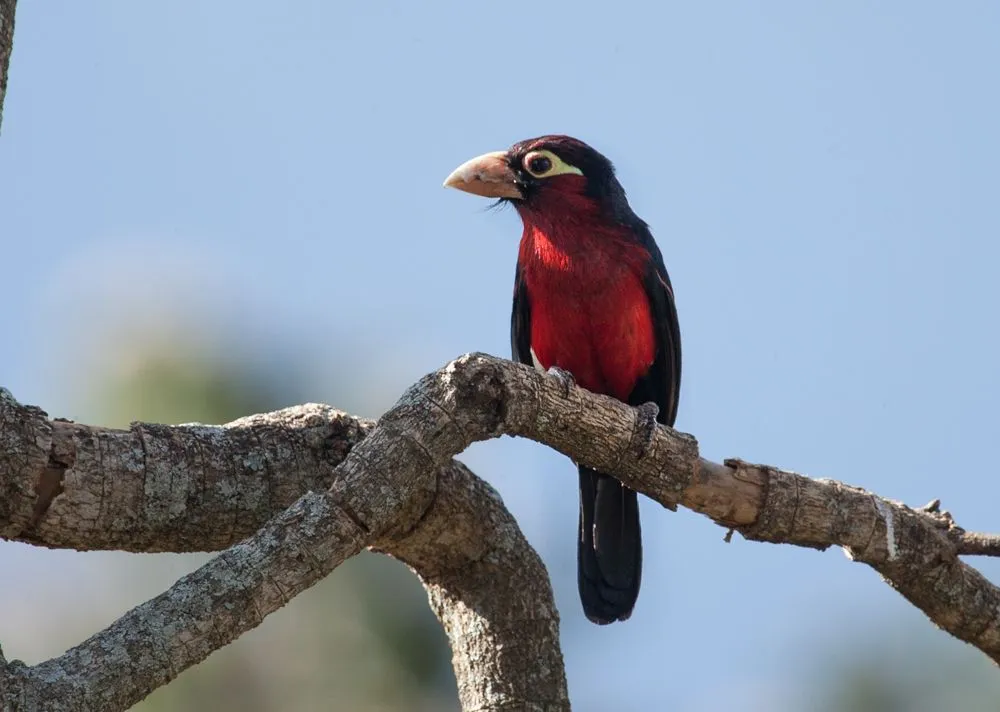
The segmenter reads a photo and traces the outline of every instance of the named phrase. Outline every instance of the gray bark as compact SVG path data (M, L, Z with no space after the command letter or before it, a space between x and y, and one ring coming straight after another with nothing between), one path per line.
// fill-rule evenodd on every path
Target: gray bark
M569 706L558 638L558 621L545 569L492 489L451 458L473 442L509 434L543 442L587 465L610 473L669 508L683 505L752 540L819 548L841 545L854 560L868 564L939 626L1000 662L999 590L958 557L965 553L995 553L994 537L964 533L936 504L916 510L848 485L734 460L719 465L700 458L696 439L661 425L650 432L635 409L507 361L475 353L461 358L418 382L374 425L325 406L307 405L243 419L225 426L135 424L125 431L58 421L0 391L0 529L5 538L46 546L161 551L226 550L219 557L65 655L30 668L14 662L0 667L0 698L10 710L122 710L247 630L365 546L402 558L420 577L451 642L461 701L465 710L566 710Z
M555 607L546 570L495 491L447 455L438 463L406 437L386 448L393 426L383 429L323 405L307 405L243 419L222 427L134 425L126 431L49 420L40 409L21 405L0 388L0 493L0 532L7 538L43 545L82 549L109 548L136 551L198 551L230 548L160 596L129 612L112 626L58 658L27 669L15 661L0 670L0 699L4 710L124 710L248 630L366 546L402 559L418 574L450 640L462 706L470 710L535 710L543 712L569 709Z
M13 36L16 4L16 0L0 0L0 128L2 128L2 117L4 100L6 92L9 63L13 44Z

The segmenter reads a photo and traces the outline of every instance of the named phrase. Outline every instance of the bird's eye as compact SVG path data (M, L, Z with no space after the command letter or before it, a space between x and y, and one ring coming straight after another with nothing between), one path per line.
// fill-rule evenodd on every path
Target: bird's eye
M528 156L526 162L526 167L529 172L537 177L543 175L551 170L552 166L551 158L541 155Z
M530 152L523 157L522 164L525 171L536 178L549 178L565 174L571 174L582 175L582 171L575 167L566 163L556 154L548 150L541 149Z

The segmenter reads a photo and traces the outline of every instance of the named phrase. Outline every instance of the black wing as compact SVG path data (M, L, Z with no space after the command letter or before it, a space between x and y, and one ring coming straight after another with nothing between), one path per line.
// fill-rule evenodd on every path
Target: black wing
M612 477L580 466L580 537L578 545L578 586L585 613L590 620L600 624L627 619L631 614L640 587L642 562L641 531L637 494ZM662 256L646 225L636 218L632 227L651 256L643 282L651 310L656 346L654 360L646 374L639 379L629 396L628 403L635 406L654 401L659 407L657 421L672 426L677 414L681 369L681 352L679 326L672 289Z
M515 282L511 320L511 336L512 360L529 365L533 365L530 340L531 330L531 320L529 299L525 282L518 263L515 275Z
M672 286L660 251L648 229L644 226L638 231L643 244L649 251L650 259L644 281L645 289L649 300L656 341L656 352L653 363L646 375L639 379L628 399L630 405L637 406L647 402L655 402L659 407L658 421L669 426L674 424L678 409L681 377L681 343L679 325Z
M578 546L578 586L585 613L590 620L600 624L627 619L631 614L640 587L642 562L641 531L637 494L612 477L580 466L580 536ZM627 401L634 406L653 401L659 406L658 421L673 426L677 413L681 368L680 334L672 287L660 251L644 223L635 218L633 228L651 257L643 282L650 305L656 344L654 360L646 374L638 379Z

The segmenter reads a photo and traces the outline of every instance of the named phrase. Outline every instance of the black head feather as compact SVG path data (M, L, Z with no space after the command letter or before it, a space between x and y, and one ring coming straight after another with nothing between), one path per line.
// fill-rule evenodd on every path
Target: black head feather
M548 150L558 156L562 161L579 169L587 182L587 193L601 204L609 218L631 226L645 225L630 208L625 191L616 177L613 163L604 155L579 139L564 135L547 135L516 142L508 151L508 161L518 178L518 183L525 195L525 200L530 200L532 192L538 189L544 179L533 178L523 167L522 160L531 151Z

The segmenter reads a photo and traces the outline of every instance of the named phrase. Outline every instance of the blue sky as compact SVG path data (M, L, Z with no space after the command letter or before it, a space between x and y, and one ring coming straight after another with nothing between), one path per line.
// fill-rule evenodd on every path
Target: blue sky
M483 202L440 186L453 167L471 156L546 132L576 134L614 159L635 211L650 223L670 270L680 310L685 366L678 427L697 436L708 458L736 456L855 483L916 506L939 496L966 529L995 529L999 483L988 467L1000 428L996 265L1000 262L999 139L1000 6L991 2L937 3L459 3L71 2L21 3L0 147L0 201L4 307L0 309L0 384L56 415L73 416L79 362L108 324L139 312L243 329L261 342L300 339L315 372L317 400L334 399L338 373L367 389L366 415L375 415L422 374L469 350L507 355L511 283L520 227L514 212L485 212ZM629 690L628 709L648 709L668 674L686 682L673 690L677 709L771 709L810 641L857 638L883 626L907 632L929 624L871 572L841 555L721 540L723 531L692 513L671 514L643 503L646 564L642 594L631 622L605 629L580 624L572 564L576 503L573 466L540 446L507 439L475 446L464 458L497 487L549 564L563 616L571 693L580 710L605 708ZM35 569L48 552L19 553L0 545L0 560ZM982 656L955 643L956 654L979 666ZM1000 565L975 562L997 579Z

